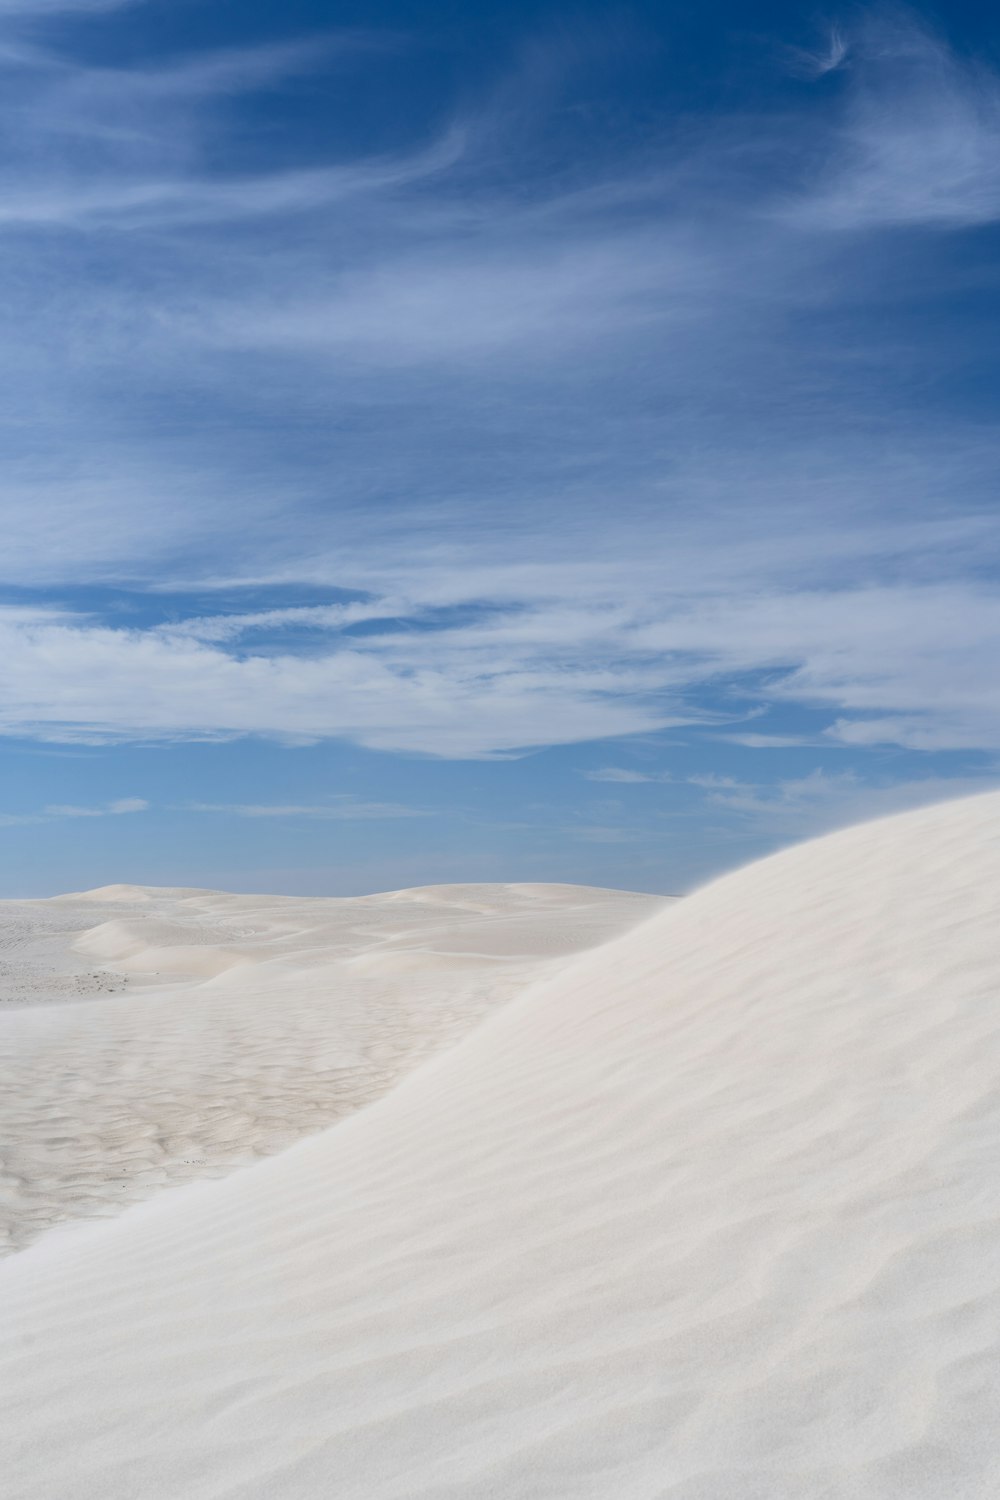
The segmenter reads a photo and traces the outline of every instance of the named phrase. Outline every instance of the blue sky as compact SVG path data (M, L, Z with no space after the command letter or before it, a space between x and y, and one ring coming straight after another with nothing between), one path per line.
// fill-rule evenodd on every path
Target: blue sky
M776 846L857 818L1000 784L997 380L1000 351L1000 29L981 7L808 9L797 4L576 6L67 0L0 0L0 275L4 476L0 661L0 894L41 894L117 881L342 894L443 880L569 880L673 892Z

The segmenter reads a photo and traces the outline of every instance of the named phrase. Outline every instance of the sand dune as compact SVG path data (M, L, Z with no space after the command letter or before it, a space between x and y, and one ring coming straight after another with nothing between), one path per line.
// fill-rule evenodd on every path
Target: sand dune
M111 1214L170 1185L225 1173L280 1150L377 1098L417 1063L451 1042L567 955L623 930L663 904L654 898L570 886L436 887L349 900L242 897L213 892L112 886L46 902L0 902L0 951L8 957L0 991L20 1003L0 1011L0 1064L6 1084L0 1096L0 1247L22 1247L56 1224ZM89 996L85 1004L52 1003Z
M726 878L537 983L365 1110L245 1172L163 1194L108 1223L49 1237L0 1266L0 1295L16 1326L1 1355L8 1483L19 1500L319 1500L611 1500L980 1500L1000 1489L996 1420L1000 1376L1000 795L890 818L800 847Z

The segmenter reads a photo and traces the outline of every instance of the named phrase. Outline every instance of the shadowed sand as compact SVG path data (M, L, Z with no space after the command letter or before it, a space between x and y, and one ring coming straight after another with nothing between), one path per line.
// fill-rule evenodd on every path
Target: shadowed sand
M319 1500L932 1500L981 1498L1000 1491L1000 1173L1000 795L891 818L796 848L719 881L537 983L365 1110L249 1170L161 1195L107 1223L49 1236L0 1267L0 1295L14 1327L0 1354L8 1484L20 1500Z
M0 1095L0 1249L22 1247L59 1222L111 1215L169 1185L226 1173L282 1149L379 1097L416 1064L456 1040L488 1013L573 952L607 939L663 905L659 898L557 885L429 887L356 899L261 898L200 891L115 886L47 902L0 902L0 1065L5 1083Z

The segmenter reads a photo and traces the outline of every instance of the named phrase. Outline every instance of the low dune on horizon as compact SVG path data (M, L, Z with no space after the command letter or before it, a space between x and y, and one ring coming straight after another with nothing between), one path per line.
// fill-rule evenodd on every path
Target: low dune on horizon
M0 1266L5 1484L16 1500L666 1500L978 1500L1000 1489L996 1420L1000 1368L1000 793L885 818L799 845L715 881L682 901L564 885L436 886L353 899L271 898L119 886L43 902L2 902L3 1226L14 1251Z
M0 1253L23 1247L56 1225L109 1216L174 1184L218 1176L277 1152L382 1096L404 1075L574 953L616 935L666 904L665 897L538 883L431 886L354 898L260 897L194 889L116 885L44 900L0 902L0 1062L7 1084L0 1098Z

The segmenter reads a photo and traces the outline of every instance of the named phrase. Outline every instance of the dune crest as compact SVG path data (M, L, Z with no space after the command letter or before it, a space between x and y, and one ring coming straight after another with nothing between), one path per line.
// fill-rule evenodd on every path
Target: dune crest
M796 848L723 879L536 985L363 1113L243 1173L165 1196L65 1242L44 1241L0 1267L0 1294L18 1322L0 1363L11 1434L7 1470L19 1499L280 1500L488 1500L922 1500L993 1495L1000 1485L995 1423L1000 1371L1000 794L891 818Z

